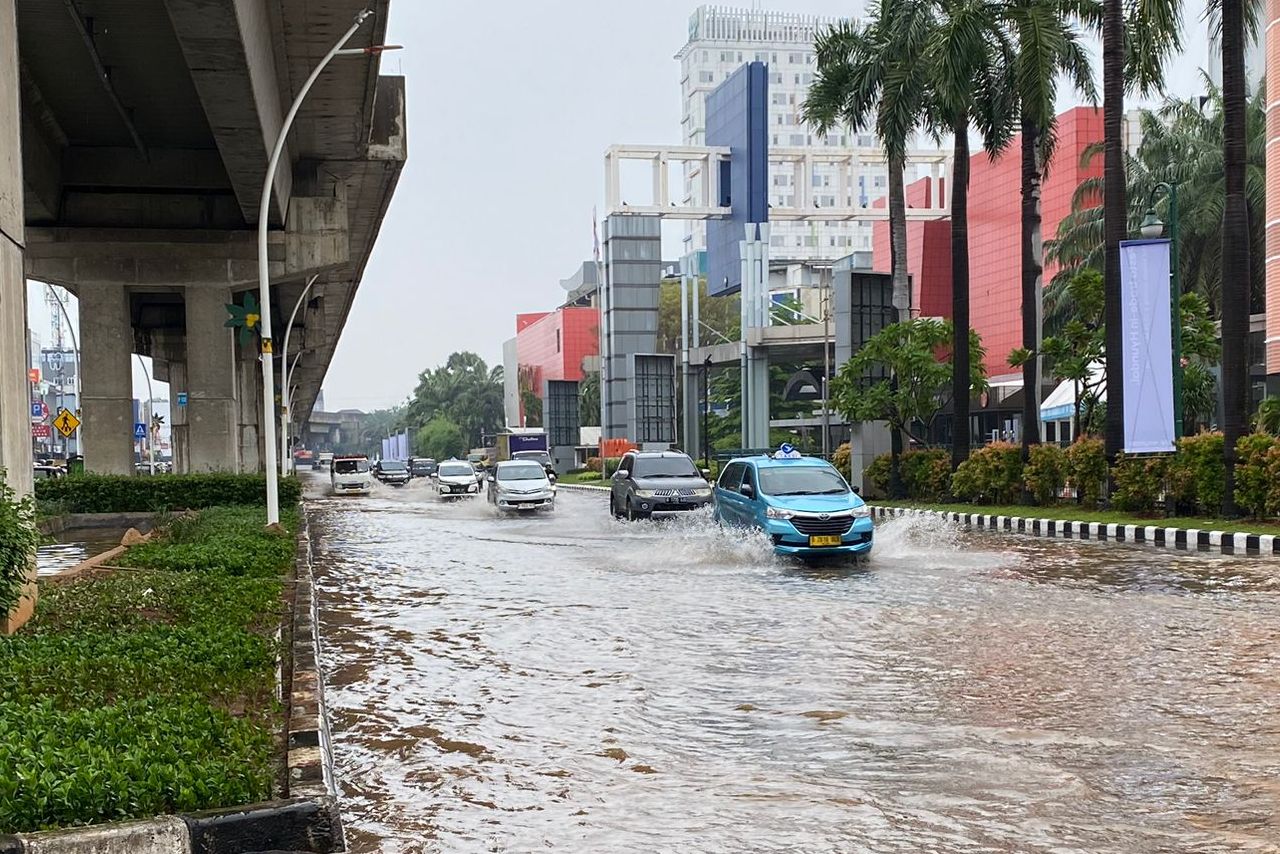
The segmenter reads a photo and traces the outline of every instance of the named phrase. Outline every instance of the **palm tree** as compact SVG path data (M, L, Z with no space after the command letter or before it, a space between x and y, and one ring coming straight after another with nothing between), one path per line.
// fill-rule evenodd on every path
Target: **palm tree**
M929 49L923 58L933 85L937 125L949 129L953 138L953 162L950 188L953 350L952 355L952 403L953 407L952 468L968 458L970 447L970 319L969 304L970 281L967 200L970 180L970 128L977 129L989 154L995 156L1009 144L1016 112L1015 88L1010 75L1015 53L1003 25L1002 6L999 0L939 0Z
M1250 315L1248 213L1246 193L1246 90L1244 68L1245 0L1220 0L1222 49L1223 109L1223 157L1225 193L1222 233L1222 302L1221 309L1223 416L1225 481L1223 512L1228 517L1236 515L1234 492L1237 441L1244 433L1248 424L1249 391L1248 339Z
M843 125L858 131L872 128L886 151L893 301L901 321L910 318L910 286L907 270L905 178L906 147L928 118L931 83L919 58L924 55L930 35L931 12L928 0L874 0L862 25L849 21L840 22L823 31L814 42L817 64L813 82L801 110L801 118L821 134Z
M1008 0L1005 14L1018 45L1014 75L1020 107L1021 201L1021 264L1022 350L1033 355L1022 362L1024 398L1022 426L1023 460L1029 458L1031 445L1039 443L1039 423L1043 286L1043 251L1041 231L1041 187L1056 141L1056 105L1059 76L1067 76L1081 94L1096 102L1091 63L1081 38L1085 29L1093 29L1101 22L1101 9L1096 0Z
M1102 49L1104 101L1104 283L1106 339L1105 359L1108 378L1108 394L1105 437L1107 459L1113 463L1123 446L1123 405L1124 383L1122 363L1123 332L1121 324L1121 301L1119 243L1126 237L1127 219L1123 131L1124 95L1127 87L1145 94L1160 86L1165 61L1180 48L1179 30L1181 15L1181 0L1149 0L1139 3L1128 3L1123 0L1103 0Z

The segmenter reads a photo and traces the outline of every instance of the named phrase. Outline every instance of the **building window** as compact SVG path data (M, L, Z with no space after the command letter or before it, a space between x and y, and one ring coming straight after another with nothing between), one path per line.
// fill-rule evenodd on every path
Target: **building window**
M801 146L805 145L805 135L799 134L792 134L790 137L790 146Z
M710 83L714 81L714 72L708 71L699 71L699 81L702 83Z
M556 352L559 353L561 352L562 343L561 338L561 330L557 328L556 333Z
M783 81L783 75L780 73L774 73L770 75L770 83L774 85L782 85Z
M720 51L720 62L732 62L734 59L734 53L731 51Z

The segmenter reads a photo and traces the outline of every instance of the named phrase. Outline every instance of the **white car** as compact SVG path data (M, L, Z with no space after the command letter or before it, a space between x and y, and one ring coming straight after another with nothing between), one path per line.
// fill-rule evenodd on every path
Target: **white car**
M434 477L435 488L442 499L455 499L475 496L480 492L476 471L469 462L454 459L440 463Z
M493 473L488 478L488 499L500 510L517 510L554 509L556 489L541 463L530 460L512 460L498 463Z
M362 456L338 457L332 460L331 473L331 486L334 494L369 494L371 487L372 475L367 457Z

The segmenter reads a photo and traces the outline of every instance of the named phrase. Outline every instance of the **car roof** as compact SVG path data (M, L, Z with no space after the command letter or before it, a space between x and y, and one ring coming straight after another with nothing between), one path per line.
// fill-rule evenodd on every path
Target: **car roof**
M537 464L530 461L512 459L514 460L501 461L497 463L497 468L509 467L515 465L527 466L528 465L535 465Z
M644 458L659 458L663 457L678 458L688 458L689 455L683 452L674 450L658 451L642 451L636 450L628 452Z
M807 456L796 458L782 459L766 456L758 456L733 460L751 464L758 468L817 467L832 467L830 463L820 458Z

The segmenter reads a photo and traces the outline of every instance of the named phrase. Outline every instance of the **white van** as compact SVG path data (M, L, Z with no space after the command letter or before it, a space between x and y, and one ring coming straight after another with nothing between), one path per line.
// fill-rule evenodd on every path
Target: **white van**
M371 487L372 476L368 459L364 456L340 456L334 458L331 468L331 486L334 494L369 494Z
M314 468L318 469L322 471L326 470L330 470L334 458L334 454L330 452L321 452L315 457Z

